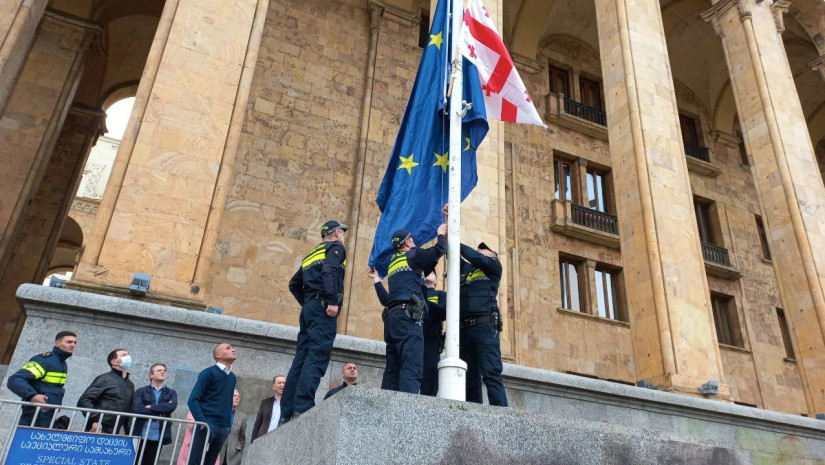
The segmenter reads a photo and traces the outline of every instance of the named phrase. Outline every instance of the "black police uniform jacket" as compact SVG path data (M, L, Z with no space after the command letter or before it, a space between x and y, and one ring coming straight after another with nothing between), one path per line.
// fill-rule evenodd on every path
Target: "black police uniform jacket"
M498 311L497 296L502 273L502 265L498 259L485 256L467 245L462 244L460 249L463 260L461 270L460 315L464 318L489 315L494 311Z
M67 375L67 367L66 360L73 355L54 346L53 351L35 355L22 368L8 378L7 387L23 400L28 402L35 395L42 394L48 397L47 403L53 405L61 405L65 392L64 387Z
M343 301L343 283L346 265L346 250L340 242L334 241L328 241L318 244L303 260L301 266L289 282L289 289L299 304L303 305L308 298L319 298L327 303L325 305L341 305Z
M435 269L439 259L445 254L447 245L446 236L439 235L435 244L428 248L415 248L402 252L395 253L391 258L388 273L389 300L388 308L411 302L414 294L422 302L426 302L424 281L424 277Z
M440 323L446 320L446 292L435 289L427 288L428 311L427 315L424 319L423 325L424 331L424 337L428 339L433 339L440 338L442 334L442 327Z

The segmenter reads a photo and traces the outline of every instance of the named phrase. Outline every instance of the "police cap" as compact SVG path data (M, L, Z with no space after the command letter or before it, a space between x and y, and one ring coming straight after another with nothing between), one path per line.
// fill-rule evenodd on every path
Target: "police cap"
M340 229L344 231L348 231L349 227L334 220L330 220L325 223L321 228L320 232L322 237L324 237L332 233L336 229Z
M481 249L488 250L493 253L494 257L497 258L498 258L498 254L485 243L484 242L480 242L477 248L477 249Z
M393 233L392 238L392 244L394 249L398 249L398 248L402 247L407 238L411 237L411 233L404 229L399 229Z

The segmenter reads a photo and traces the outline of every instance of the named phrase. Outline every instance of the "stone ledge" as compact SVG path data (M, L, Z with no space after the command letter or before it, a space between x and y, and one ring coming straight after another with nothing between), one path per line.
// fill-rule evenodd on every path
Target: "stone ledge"
M95 327L100 337L123 334L124 330L132 333L151 334L160 341L174 343L180 353L169 354L169 365L191 365L192 344L208 347L216 341L227 339L254 353L253 358L265 354L271 358L294 353L297 328L278 324L189 310L121 298L28 284L18 288L17 297L27 316L22 341L51 322L48 332L29 348L19 344L12 361L13 366L21 365L34 353L42 350L42 340L52 338L54 328L65 328L65 323ZM715 400L641 388L595 379L504 363L504 381L512 400L510 404L525 410L537 412L559 409L568 410L579 416L596 415L608 411L619 419L632 417L631 410L706 422L778 432L822 441L825 461L825 422L794 415L740 406ZM383 342L338 334L335 341L333 359L354 361L377 368L369 385L377 385L384 359L385 347ZM242 359L238 371L249 370L268 384L272 373L260 373L256 367L247 367ZM109 349L84 346L82 352L93 350L101 352L88 354L92 359L105 356Z
M505 408L499 408L384 391L349 388L300 418L257 440L249 448L245 460L251 463L270 463L274 455L283 463L432 464L615 464L686 463L742 464L752 463L747 452L712 446L626 425L615 425L553 415L541 415ZM313 447L295 447L295 444L309 444Z

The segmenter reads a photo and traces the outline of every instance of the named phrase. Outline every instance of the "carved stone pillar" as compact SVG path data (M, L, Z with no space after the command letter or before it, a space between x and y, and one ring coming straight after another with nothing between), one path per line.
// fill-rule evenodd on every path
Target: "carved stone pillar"
M61 229L78 187L80 177L88 155L97 138L104 132L106 115L102 110L72 106L62 128L37 191L32 197L20 224L20 232L11 250L4 277L0 283L0 319L7 323L0 335L0 348L12 347L16 343L17 334L23 322L15 298L15 293L20 284L43 282L48 272L48 266L57 245ZM3 359L5 364L12 351L7 350Z
M705 270L693 210L692 197L680 130L675 92L662 22L660 1L654 0L611 0L596 3L596 9L612 158L614 182L618 185L617 202L623 265L633 343L637 380L650 382L662 389L698 395L700 386L710 380L719 381L719 398L729 399L729 388L725 385L719 349L716 339Z
M797 358L810 413L825 413L825 229L822 224L825 213L825 189L819 175L813 146L789 65L781 35L784 26L782 16L789 6L787 1L721 0L701 16L712 23L724 49L744 138L752 156L756 188L762 205L782 300L799 349Z

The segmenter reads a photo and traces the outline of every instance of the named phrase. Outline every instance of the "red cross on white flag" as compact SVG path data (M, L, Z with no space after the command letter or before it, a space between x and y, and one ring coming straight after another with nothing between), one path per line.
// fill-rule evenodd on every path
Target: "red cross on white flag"
M478 68L480 78L484 91L485 104L488 118L498 119L502 121L538 125L546 128L534 105L492 20L480 0L469 0L465 14L459 41L462 54Z

